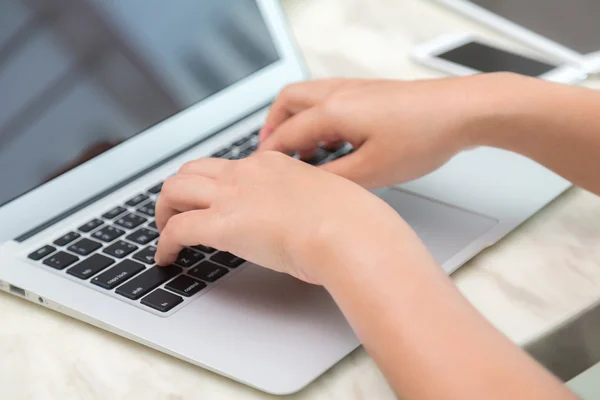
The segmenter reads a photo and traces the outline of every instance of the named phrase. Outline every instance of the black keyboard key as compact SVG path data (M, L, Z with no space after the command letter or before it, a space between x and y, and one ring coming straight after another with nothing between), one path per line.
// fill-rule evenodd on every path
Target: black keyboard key
M246 148L247 151L251 151L252 152L256 151L258 147L258 143L254 143L252 144Z
M235 146L241 146L250 140L250 137L246 136L237 141L232 144Z
M115 220L115 224L125 228L128 229L133 229L146 222L147 220L148 219L142 217L135 214L127 214L126 216L119 218L116 222Z
M102 225L103 225L103 221L99 219L94 219L79 227L78 230L82 232L86 233L90 232L95 229Z
M145 203L144 205L137 209L137 212L148 216L154 218L155 216L155 209L156 205L154 201L150 201L152 202Z
M147 190L148 193L155 194L159 194L162 189L163 184L162 182L154 186Z
M143 265L131 260L125 260L103 273L92 279L92 283L105 289L111 290L120 284L126 281L139 273L145 269Z
M134 254L133 257L134 259L138 260L147 264L155 264L154 256L156 252L157 248L154 246L149 246Z
M129 235L125 238L136 243L143 245L150 243L151 241L155 239L159 236L158 232L150 229L145 228L141 228Z
M166 285L165 288L183 296L190 297L197 293L201 290L207 286L204 282L194 279L188 276L183 275L178 277Z
M79 233L74 232L70 232L55 240L56 241L52 242L58 246L64 246L70 243L81 236Z
M102 271L115 262L112 258L107 257L100 254L94 254L73 267L67 270L67 273L81 279L87 279L93 276Z
M124 234L126 232L122 230L113 226L106 226L101 229L93 233L92 236L93 238L109 243L113 241Z
M215 264L208 261L205 261L189 270L188 273L190 276L204 280L210 282L214 282L229 272L226 268L220 266Z
M153 229L157 230L157 226L155 221L152 221L152 222L148 224L148 228L149 227Z
M179 254L174 264L178 265L185 268L188 268L192 266L202 260L205 256L198 252L194 251L190 249L183 249Z
M213 261L226 266L230 268L236 268L245 262L245 260L227 252L219 252L211 257L211 261Z
M181 273L182 269L175 266L161 267L155 266L124 284L117 288L116 293L133 300L136 300L143 296L162 284L170 280Z
M35 261L38 261L47 256L57 250L54 246L47 245L43 247L29 254L28 257L29 258Z
M73 255L61 251L47 258L43 262L44 264L49 266L58 270L62 270L79 260L79 258Z
M117 258L122 258L135 251L139 248L134 245L121 240L107 247L102 251L107 254L108 254Z
M118 206L102 215L103 218L111 220L117 217L127 211L127 209L121 206Z
M245 149L239 153L239 158L245 158L249 156L253 153L253 150L249 149Z
M213 158L220 158L227 154L230 150L228 147L217 152L212 155Z
M314 155L310 158L305 160L302 160L309 164L316 166L322 164L327 158L331 156L331 153L323 149L318 149Z
M216 250L214 248L202 245L195 245L197 246L192 246L193 249L200 251L207 254L211 254L215 252Z
M141 300L141 303L147 306L162 312L167 312L179 304L183 302L182 298L166 291L161 289L158 289L149 295L145 297Z
M138 195L129 200L125 203L127 206L134 207L140 204L145 201L149 198L147 195L143 194L138 194Z
M84 238L68 247L68 250L81 255L86 256L90 254L101 247L101 243L85 238Z

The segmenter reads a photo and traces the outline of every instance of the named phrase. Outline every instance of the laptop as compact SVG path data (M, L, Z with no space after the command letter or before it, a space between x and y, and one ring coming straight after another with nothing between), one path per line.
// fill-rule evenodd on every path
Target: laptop
M285 85L307 78L278 0L215 0L191 1L129 0L125 2L94 0L4 0L0 6L0 238L0 290L83 321L271 394L288 394L302 389L361 344L326 290L256 266L228 253L200 245L183 250L174 265L163 269L155 267L153 257L159 235L154 222L154 205L163 181L176 172L184 162L203 157L244 158L257 147L257 134L267 114L269 105ZM448 274L486 247L494 243L570 186L568 182L531 161L506 151L481 149L461 154L442 169L419 180L399 186L376 191L410 223ZM317 165L343 156L353 149L345 147L309 161Z

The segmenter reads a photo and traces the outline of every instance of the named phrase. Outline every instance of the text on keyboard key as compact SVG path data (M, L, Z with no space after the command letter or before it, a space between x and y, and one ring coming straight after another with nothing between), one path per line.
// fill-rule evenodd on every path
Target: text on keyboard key
M110 255L118 258L122 258L135 251L139 248L134 245L121 240L109 246L104 249L103 252Z
M245 262L245 260L227 252L219 252L211 257L210 260L226 266L230 268L236 268Z
M112 220L113 219L117 217L127 211L127 209L121 206L118 206L102 215L103 218Z
M92 279L92 283L105 289L111 290L120 284L126 281L145 269L145 268L142 264L129 260L125 260Z
M57 250L56 249L56 248L52 246L48 245L45 246L29 254L28 257L29 258L35 261L38 261Z
M111 258L104 256L100 254L95 254L90 257L82 261L78 264L67 270L67 273L81 279L87 279L95 275L114 263L115 261Z
M56 241L52 242L58 246L64 246L79 238L81 236L79 233L75 232L70 232L55 240Z
M141 228L126 237L126 239L142 245L148 244L150 242L160 236L157 231L145 228Z
M84 238L68 247L68 250L81 255L85 256L90 254L102 246L101 243L85 238Z
M207 254L211 254L215 252L216 250L214 248L202 245L198 245L190 247L196 250L200 251Z
M198 252L194 251L190 249L183 249L179 254L174 264L186 268L190 267L202 260L205 256Z
M113 241L124 234L126 232L122 230L113 226L106 226L101 229L93 233L92 236L94 238L108 243Z
M178 294L188 297L192 296L207 286L205 283L185 275L181 275L170 282L165 286L165 288Z
M175 266L161 267L156 266L139 275L117 288L116 293L133 300L136 300L162 284L173 278L182 272L181 268Z
M149 295L145 297L141 300L141 303L147 306L162 312L167 312L179 304L183 302L182 298L178 296L161 289L158 289Z
M127 206L134 207L140 204L145 201L149 198L147 195L143 194L138 194L138 195L127 201L126 204Z
M187 271L190 276L210 282L214 282L229 272L226 268L220 266L215 264L208 261L205 261Z
M154 246L149 246L134 254L133 257L134 259L138 260L147 264L153 264L155 263L154 256L156 252L157 248Z
M125 216L120 218L114 222L117 225L123 227L127 229L133 229L146 222L147 220L148 219L142 217L135 214L129 214Z
M155 217L155 209L156 205L155 202L151 201L147 203L146 203L137 209L137 212L153 218Z
M58 270L62 270L79 260L79 258L73 255L61 251L47 258L43 262L44 264L49 266Z
M103 221L99 219L94 219L79 227L78 230L82 232L86 233L90 232L95 229L102 225L103 225Z

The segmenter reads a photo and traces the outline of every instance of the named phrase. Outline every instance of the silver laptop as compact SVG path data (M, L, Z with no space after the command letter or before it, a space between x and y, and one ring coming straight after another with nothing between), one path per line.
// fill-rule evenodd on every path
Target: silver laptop
M360 345L358 340L329 295L322 289L261 268L232 255L200 245L183 251L174 265L160 270L154 265L153 256L158 235L154 221L154 205L163 181L188 160L211 156L235 159L248 156L257 146L257 134L270 104L284 85L306 78L277 0L215 0L166 2L159 0L104 1L100 0L4 0L0 5L0 243L0 289L267 392L283 395L300 390ZM377 192L412 225L449 274L486 246L490 246L568 187L569 183L532 162L508 152L482 149L460 155L442 169L420 180ZM344 148L309 161L318 164L344 156L350 149Z

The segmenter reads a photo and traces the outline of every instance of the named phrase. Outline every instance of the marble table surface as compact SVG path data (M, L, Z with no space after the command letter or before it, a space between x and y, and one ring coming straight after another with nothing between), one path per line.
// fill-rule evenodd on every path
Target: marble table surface
M262 399L271 397L237 383L101 330L5 294L0 294L0 399L14 400L27 399ZM498 244L478 256L452 276L462 292L495 326L519 344L534 338L600 298L600 198L579 189L572 189ZM442 76L410 61L409 53L413 46L444 33L459 31L475 32L519 49L523 48L427 0L288 0L284 3L294 31L314 77L337 76L410 79ZM393 394L380 372L363 349L358 349L303 391L287 397L291 399L394 399ZM587 85L598 86L598 82L590 81Z

